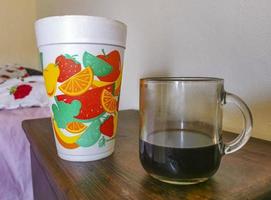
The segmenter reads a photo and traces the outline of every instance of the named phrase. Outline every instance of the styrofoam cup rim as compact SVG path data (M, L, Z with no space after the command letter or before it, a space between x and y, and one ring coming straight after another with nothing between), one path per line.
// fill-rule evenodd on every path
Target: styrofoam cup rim
M46 21L55 19L60 18L87 18L91 19L95 20L94 19L102 21L102 20L105 21L111 21L113 23L117 23L125 27L126 29L127 27L128 26L124 23L118 20L106 17L98 16L82 15L57 15L53 16L50 16L38 19L35 22L35 24L41 23Z
M118 46L125 48L126 44L126 40L127 28L126 24L120 21L114 19L103 17L98 16L78 15L64 15L62 16L51 16L39 19L35 22L35 26L37 42L38 47L50 45L67 44L71 43L76 44L106 44Z

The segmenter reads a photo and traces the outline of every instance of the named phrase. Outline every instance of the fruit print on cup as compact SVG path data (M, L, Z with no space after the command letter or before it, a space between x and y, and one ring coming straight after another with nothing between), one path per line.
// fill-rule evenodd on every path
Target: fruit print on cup
M105 89L102 91L101 100L102 105L106 112L111 113L112 113L116 112L117 108L117 101L113 95L107 90Z
M70 56L72 55L66 54L65 55L61 55L56 58L55 64L59 67L60 73L60 74L58 78L58 82L62 82L66 80L72 76L73 75L81 71L81 64L75 59L76 55Z
M75 122L69 122L66 126L66 130L70 132L71 133L80 133L86 129L87 127L86 125L80 122L79 122L73 121Z
M71 77L59 86L59 89L65 94L71 96L77 96L82 94L86 92L90 87L92 83L93 79L93 73L91 68L88 67Z
M46 68L43 71L43 76L44 78L46 91L48 96L51 97L55 94L56 90L57 82L60 72L59 68L56 64L52 63L50 64L48 64Z
M54 131L57 140L61 146L67 149L72 149L90 147L97 144L99 148L105 147L108 142L114 139L117 127L118 109L119 93L121 85L121 59L118 51L114 50L106 54L102 48L101 53L96 56L86 51L81 56L82 63L79 62L80 55L73 55L65 54L57 56L54 63L48 64L44 71L44 77L47 94L53 101L51 109L53 114L52 121Z

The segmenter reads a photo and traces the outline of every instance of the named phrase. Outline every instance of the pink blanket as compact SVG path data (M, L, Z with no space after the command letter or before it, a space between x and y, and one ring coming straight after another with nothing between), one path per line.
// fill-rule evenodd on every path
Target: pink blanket
M50 116L50 112L48 107L44 107L42 108L25 108L13 110L1 110L0 113L0 199L11 200L32 200L33 198L32 179L31 170L30 151L30 147L27 139L21 125L22 121L26 119L41 118Z

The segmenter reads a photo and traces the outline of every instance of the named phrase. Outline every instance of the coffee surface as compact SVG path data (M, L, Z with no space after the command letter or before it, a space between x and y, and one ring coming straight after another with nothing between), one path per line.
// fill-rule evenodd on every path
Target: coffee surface
M221 156L219 144L215 144L212 139L212 138L205 134L186 130L180 131L175 130L173 131L168 131L160 132L148 135L147 141L140 139L139 147L140 149L140 159L143 166L147 172L157 176L168 177L168 178L179 179L203 178L212 176L217 170L220 164Z

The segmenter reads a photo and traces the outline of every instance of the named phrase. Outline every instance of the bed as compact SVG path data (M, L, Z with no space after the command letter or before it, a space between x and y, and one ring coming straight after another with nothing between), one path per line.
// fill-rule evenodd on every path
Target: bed
M23 120L36 118L49 117L50 113L46 96L42 81L41 73L34 70L26 70L22 67L6 66L0 66L0 122L0 170L0 200L32 200L33 198L32 180L30 154L30 147L27 139L21 126ZM28 92L27 97L21 98L26 95L18 92L18 88L20 85L24 85L23 93ZM26 86L31 87L30 93ZM16 70L20 70L20 73L16 73ZM14 85L18 86L17 89L12 86Z
M0 111L0 138L1 136L0 145L0 186L0 199L11 200L29 200L33 199L32 182L31 170L30 155L30 149L29 144L21 126L21 122L26 119L45 117L49 117L49 107L36 107L34 108L25 108L10 110L4 110Z

